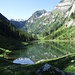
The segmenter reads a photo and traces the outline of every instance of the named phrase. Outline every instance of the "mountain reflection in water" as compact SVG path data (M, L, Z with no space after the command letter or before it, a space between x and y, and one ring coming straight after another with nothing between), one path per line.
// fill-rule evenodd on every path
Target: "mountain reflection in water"
M75 50L75 44L70 42L49 42L47 41L43 43L34 42L29 45L25 46L26 47L20 50L15 50L12 52L13 53L9 55L9 57L16 58L23 57L24 58L28 58L32 60L34 62L36 62L40 60L47 59L57 58L63 56L67 54L73 53Z

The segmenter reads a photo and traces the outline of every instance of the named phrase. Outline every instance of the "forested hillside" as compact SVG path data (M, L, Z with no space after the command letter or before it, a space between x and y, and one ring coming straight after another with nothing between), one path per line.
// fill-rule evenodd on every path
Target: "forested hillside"
M9 49L9 48L12 48L14 45L19 46L19 44L21 45L21 40L22 42L28 42L28 41L31 41L37 39L37 37L35 37L35 35L32 35L33 34L27 33L27 32L24 32L22 30L17 29L16 27L13 26L13 24L5 17L2 14L0 14L0 47L2 47L2 48L8 48ZM18 44L18 43L20 43ZM18 45L17 45L18 44Z

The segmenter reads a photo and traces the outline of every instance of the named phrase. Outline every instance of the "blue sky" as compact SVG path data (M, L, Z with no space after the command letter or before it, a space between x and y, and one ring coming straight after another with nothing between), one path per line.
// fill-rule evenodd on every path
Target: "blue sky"
M18 19L19 18L24 19L28 19L36 10L40 10L44 9L48 11L50 11L62 0L0 0L0 13L1 13L9 19Z

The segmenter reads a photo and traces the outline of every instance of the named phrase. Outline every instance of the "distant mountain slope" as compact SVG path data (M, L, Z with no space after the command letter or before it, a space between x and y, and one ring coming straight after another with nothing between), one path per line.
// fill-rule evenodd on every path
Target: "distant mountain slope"
M12 22L14 26L20 29L20 27L21 29L24 25L25 27L26 21L20 21L12 20L11 18L10 22L11 20L11 24Z
M46 37L46 39L63 39L63 40L67 39L71 40L75 40L75 1L73 0L71 1L73 2L71 6L68 10L67 10L65 14L66 18L64 22L61 27L57 30L53 31L51 34Z
M27 31L27 27L24 26L28 24L25 23L30 22L31 22L35 19L39 17L43 14L46 13L46 10L42 9L44 10L38 10L32 14L32 16L27 20L23 20L22 18L22 21L18 19L18 20L11 19L11 21L10 19L11 23L13 23L15 27L16 27L22 30Z
M68 13L66 13L72 6L74 2L74 0L62 0L52 11L48 12L46 12L37 17L36 18L37 14L36 13L36 17L35 14L37 11L34 13L32 15L27 21L25 25L26 26L24 26L20 29L24 30L28 30L26 31L33 33L37 34L35 33L40 34L46 32L50 33L54 30L55 30L56 27L57 29L61 26L59 25L63 25L62 24L68 15Z
M26 21L12 21L12 20L10 20L18 28L24 31L30 32L32 30L35 29L36 30L36 24L34 29L32 24L32 21L35 21L35 19L39 18L41 16L46 13L46 10L43 9L43 10L38 10L32 14L32 16L27 20ZM30 23L30 24L29 23ZM28 24L29 24L29 25ZM31 26L32 25L32 26ZM29 27L29 28L28 28Z
M28 32L38 34L43 34L43 36L47 36L46 39L64 39L62 40L66 39L70 39L71 37L71 40L74 40L75 30L74 31L75 27L75 0L61 0L59 4L50 12L47 12L36 18L31 17L34 18L32 20L28 20L26 23L26 25L22 28L21 29L25 30L25 28L26 28Z
M47 36L47 35L49 36L45 38L47 39L51 38L50 39L60 38L61 36L62 39L68 38L66 37L71 38L69 37L67 37L72 34L73 37L74 28L73 30L75 23L75 0L61 0L58 4L52 11L48 12L44 10L39 10L33 13L31 17L22 25L23 24L19 25L22 27L19 28L17 25L18 28L22 30L25 31L30 32L28 33L38 34L42 34L43 36ZM70 30L68 29L70 29L72 28L73 32L71 34L69 33L71 32L66 32ZM63 38L62 37L62 36L66 36ZM18 25L21 23L19 21L19 24Z

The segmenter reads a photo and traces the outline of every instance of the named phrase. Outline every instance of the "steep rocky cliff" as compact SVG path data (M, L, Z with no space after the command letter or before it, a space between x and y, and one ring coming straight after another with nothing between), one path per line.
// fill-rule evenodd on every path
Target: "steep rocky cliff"
M59 28L67 17L71 15L72 12L74 12L75 2L74 0L64 0L60 1L60 2L53 10L49 12L45 12L40 15L39 16L35 18L35 17L32 16L35 15L36 12L28 19L25 26L20 29L24 30L26 29L24 28L26 28L28 32L40 34L45 32L49 32L49 33L54 30Z

